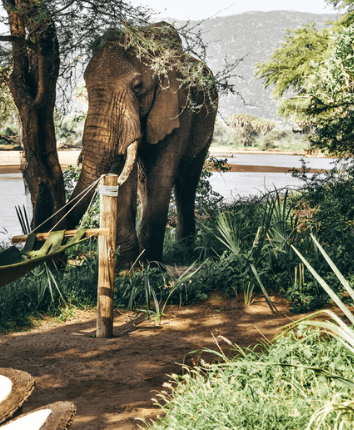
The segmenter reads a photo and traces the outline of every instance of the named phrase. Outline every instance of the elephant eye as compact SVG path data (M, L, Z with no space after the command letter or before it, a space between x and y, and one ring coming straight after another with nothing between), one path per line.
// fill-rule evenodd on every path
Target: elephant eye
M141 90L143 85L141 81L134 83L133 87L132 88L133 92L136 94L138 94Z

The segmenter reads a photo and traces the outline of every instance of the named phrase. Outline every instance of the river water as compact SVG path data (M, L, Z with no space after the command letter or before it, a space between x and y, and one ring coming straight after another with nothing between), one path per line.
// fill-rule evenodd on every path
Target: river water
M224 196L225 200L230 201L239 196L245 197L246 196L260 194L275 188L280 189L287 187L293 189L301 185L297 178L292 178L291 174L262 172L228 172L226 173L213 173L211 179L211 183L213 190ZM25 194L25 189L21 174L0 174L0 241L7 238L12 235L21 234L21 230L16 215L15 206L24 205L30 211L30 201L29 196ZM227 163L241 165L294 167L301 168L301 156L256 154L237 154L232 158L228 158ZM307 167L318 169L331 169L334 159L324 158L306 158Z

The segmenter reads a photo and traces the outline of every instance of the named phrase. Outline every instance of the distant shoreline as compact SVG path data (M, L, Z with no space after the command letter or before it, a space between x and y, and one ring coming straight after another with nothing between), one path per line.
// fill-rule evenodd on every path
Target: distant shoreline
M231 158L238 154L251 154L274 155L295 155L305 157L312 157L301 153L282 152L274 151L240 150L232 148L218 147L212 147L209 151L212 155L220 157ZM22 151L12 151L4 150L0 152L0 174L7 174L20 173L21 159ZM285 167L257 166L253 166L230 164L230 172L274 172L285 173L292 167ZM60 151L59 149L58 154L60 163L63 169L70 165L76 165L81 150L68 150ZM314 173L317 169L311 169L309 173ZM316 157L320 159L325 157Z

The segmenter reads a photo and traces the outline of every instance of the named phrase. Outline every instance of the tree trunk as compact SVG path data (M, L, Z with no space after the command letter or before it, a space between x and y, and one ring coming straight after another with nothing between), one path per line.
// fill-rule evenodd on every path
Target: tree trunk
M53 118L56 94L56 85L59 69L59 48L54 25L49 16L38 24L38 18L47 12L44 5L34 0L3 0L4 6L7 10L9 17L11 35L14 36L13 47L13 71L10 78L10 89L21 118L24 152L25 157L22 167L23 174L30 190L33 210L32 228L38 226L65 204L65 193L62 173L57 153L55 131ZM39 228L43 231L47 231L55 224L61 215L59 214Z

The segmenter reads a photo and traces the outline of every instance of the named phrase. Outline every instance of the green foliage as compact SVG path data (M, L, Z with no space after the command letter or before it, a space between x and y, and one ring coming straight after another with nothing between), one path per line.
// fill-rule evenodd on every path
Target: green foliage
M293 176L303 180L304 185L301 193L294 194L292 198L293 203L298 208L299 214L305 210L307 214L303 220L305 229L313 231L320 240L332 259L336 261L341 271L346 274L350 274L352 270L351 257L354 251L354 246L352 238L353 234L354 202L353 190L354 186L354 168L353 161L335 163L333 168L327 173L311 175L313 176L306 175L306 165L304 162L302 172L298 173L294 172Z
M161 264L156 267L141 267L139 271L130 271L118 277L115 283L115 306L131 309L137 309L138 311L146 314L148 318L153 317L157 325L159 325L167 304L174 303L181 305L184 301L188 301L188 286L199 270L194 262L182 272L175 275L170 270L166 272L166 267Z
M272 150L276 150L276 149L284 151L301 152L307 151L310 147L310 142L308 134L293 133L292 130L274 129L268 133L264 136L255 139L254 145L259 147L262 151Z
M272 93L274 98L278 99L282 97L286 91L290 90L297 94L301 94L307 77L313 73L313 63L322 61L331 53L330 32L328 29L317 30L314 23L290 32L281 47L273 51L269 59L261 63L256 63L256 78L262 79L266 88L274 84L274 88Z
M275 126L274 122L263 119L253 115L238 114L226 119L226 123L235 130L241 142L245 146L250 146L255 136L262 133L266 134L272 130Z
M272 97L279 101L278 114L286 118L290 117L294 122L303 121L308 121L307 109L309 105L307 95L307 80L312 77L316 66L329 57L333 49L333 41L330 30L327 29L317 30L313 24L295 30L289 33L281 47L275 50L272 54L269 59L262 63L256 63L256 78L263 80L263 84L266 88L273 85Z
M163 385L172 393L159 394L156 403L161 409L164 416L152 423L145 423L149 429L227 429L231 428L275 430L305 429L313 414L335 398L350 399L354 392L339 381L328 376L334 373L347 379L353 379L353 359L340 342L321 336L319 330L309 330L300 326L297 331L280 338L268 346L263 345L263 351L244 350L234 345L236 356L229 360L219 352L215 352L218 359L224 361L219 364L210 364L203 362L201 366L190 368L183 366L184 375L171 375L171 381ZM326 423L331 429L337 415L333 413L327 417ZM318 369L328 368L327 376L318 373ZM349 409L347 419L353 419L353 411ZM351 421L346 428L351 428Z
M84 308L88 306L95 306L97 302L97 272L96 261L92 261L86 259L81 266L68 266L63 273L51 266L46 265L38 267L20 279L0 289L0 330L4 331L16 329L26 326L31 326L33 319L38 318L44 314L55 316L59 316L70 308Z
M212 145L217 146L224 146L222 145L231 146L239 146L239 139L234 129L228 125L222 119L216 118L215 126L213 136Z
M310 137L313 146L324 149L336 154L353 154L353 93L352 82L354 77L353 54L354 32L353 15L349 6L349 13L333 24L330 29L316 30L314 25L298 29L288 36L282 47L274 51L270 58L264 62L256 64L257 78L263 79L265 88L274 84L273 97L280 100L278 112L281 116L291 117L294 122L302 122L313 128L315 132ZM348 6L351 2L333 1L334 6Z
M301 192L281 194L274 192L259 198L235 201L232 205L222 207L218 210L206 210L198 223L194 252L187 243L174 243L170 237L174 231L169 231L166 236L165 260L171 263L188 264L196 258L203 262L203 269L189 287L189 299L195 300L214 289L224 290L228 295L260 291L260 285L251 267L253 263L266 291L282 292L291 303L292 312L304 312L320 308L328 301L328 297L322 290L306 269L301 270L300 261L289 246L294 244L311 263L317 267L320 274L341 295L342 289L340 284L326 264L320 260L310 238L310 232L315 233L328 253L348 279L354 279L352 264L353 246L353 196L354 180L352 163L346 166L339 165L327 174L317 174L312 177L303 173L295 174L305 182ZM216 238L218 223L225 221L223 231L230 236L222 242ZM258 240L265 235L267 240Z
M353 11L354 7L354 3L353 0L326 0L327 3L332 4L339 9L348 8L348 11Z
M68 115L62 115L57 110L55 117L55 124L57 141L59 148L63 148L82 147L82 139L85 121L86 117L86 113L82 112L78 112L72 113Z
M316 126L316 132L311 139L313 143L316 147L328 149L331 153L342 154L351 154L354 152L353 145L353 126L354 94L352 86L352 82L354 78L354 57L353 53L354 35L354 24L346 28L342 28L340 33L335 36L335 47L331 56L325 61L316 65L313 77L309 80L307 85L308 113L312 124Z
M256 150L268 151L269 150L276 150L298 152L308 151L310 147L309 133L312 131L305 125L305 132L299 133L294 133L291 129L275 128L265 134L263 131L257 132L252 131L249 141L249 145ZM217 118L213 137L212 146L231 146L234 148L244 149L244 145L239 133L233 128L218 118Z

